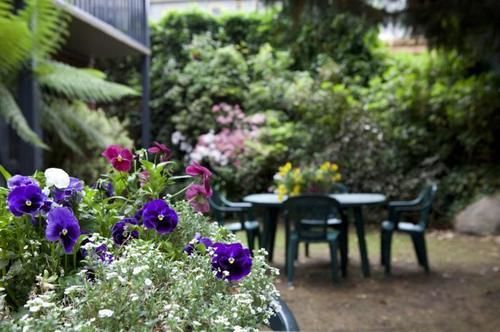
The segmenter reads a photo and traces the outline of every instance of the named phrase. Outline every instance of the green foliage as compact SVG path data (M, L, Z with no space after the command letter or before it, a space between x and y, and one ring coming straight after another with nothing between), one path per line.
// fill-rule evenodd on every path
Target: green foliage
M0 81L0 114L8 124L10 124L12 127L22 139L35 145L44 148L48 148L46 144L38 137L36 133L32 131L12 95Z
M391 139L399 146L403 157L407 163L430 156L436 155L447 164L452 165L459 163L482 161L492 162L498 160L496 148L500 142L500 136L496 128L500 128L499 101L497 96L499 77L490 72L471 76L467 74L470 64L455 53L394 58L394 63L381 77L372 80L366 95L366 108L377 116Z
M47 133L47 139L51 146L64 148L55 148L47 152L45 156L50 166L62 167L76 176L85 180L92 181L105 170L106 164L99 154L108 146L112 144L119 144L129 148L133 146L133 141L129 138L125 123L120 122L116 117L110 117L102 110L91 110L84 103L76 101L70 102L56 99L47 101L43 110L43 120L42 124ZM86 159L85 164L80 161Z
M99 102L103 103L118 100L128 96L137 96L137 92L126 86L106 81L104 74L94 69L80 69L62 63L51 61L47 61L38 66L38 81L42 87L51 92L69 99L77 99L88 102Z

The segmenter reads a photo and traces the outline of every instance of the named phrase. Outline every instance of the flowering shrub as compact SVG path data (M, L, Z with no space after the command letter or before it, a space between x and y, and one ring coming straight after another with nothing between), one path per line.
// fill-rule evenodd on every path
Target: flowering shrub
M170 149L157 142L151 148L134 152L117 145L110 146L102 154L110 163L112 170L100 178L94 186L87 186L61 169L51 169L28 176L16 175L7 180L8 188L0 188L0 317L4 317L0 330L135 330L140 326L148 330L224 330L230 328L254 328L270 317L273 310L273 299L278 295L271 281L278 271L267 266L263 251L251 252L239 243L231 233L208 220L204 215L206 202L212 193L210 185L212 172L196 163L185 168L186 175L173 176L174 163L170 161ZM24 305L29 312L21 318L11 313ZM180 188L172 185L181 180L190 180L188 184Z
M213 106L211 111L214 113L216 122L222 129L216 134L212 131L202 135L198 138L198 142L189 156L191 160L198 162L204 160L215 166L239 166L239 157L245 150L245 145L247 141L258 138L259 132L259 128L265 121L265 116L262 114L256 114L249 116L245 115L238 105L233 106L225 103L221 103Z
M312 166L302 168L298 167L293 168L291 163L289 162L279 167L279 171L275 174L274 178L276 186L276 192L281 200L288 195L295 196L305 192L314 193L326 193L330 191L334 183L341 181L341 175L337 164L326 161L319 168Z

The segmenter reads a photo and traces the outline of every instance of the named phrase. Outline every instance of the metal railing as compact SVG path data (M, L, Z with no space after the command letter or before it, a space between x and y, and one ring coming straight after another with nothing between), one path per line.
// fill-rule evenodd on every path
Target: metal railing
M147 32L147 6L148 0L67 0L67 2L79 8L119 30L131 37L140 43L147 46L147 41L148 37Z

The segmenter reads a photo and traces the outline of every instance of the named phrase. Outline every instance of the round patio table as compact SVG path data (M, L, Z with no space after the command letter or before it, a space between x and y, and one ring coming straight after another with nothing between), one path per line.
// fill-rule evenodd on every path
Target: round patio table
M357 234L362 266L363 275L367 278L370 274L370 268L366 244L362 207L366 205L381 205L385 203L386 199L385 195L377 193L343 193L341 194L330 194L329 196L335 198L340 204L344 208L352 210L354 215L354 223ZM262 241L269 254L269 260L272 261L278 216L283 203L286 198L280 201L277 194L269 193L258 193L245 196L243 200L252 204L253 206L261 208L266 211ZM348 238L347 234L348 228L348 219L344 223L345 227L344 231L345 235L344 247L341 251L342 259L342 270L345 275L348 258Z

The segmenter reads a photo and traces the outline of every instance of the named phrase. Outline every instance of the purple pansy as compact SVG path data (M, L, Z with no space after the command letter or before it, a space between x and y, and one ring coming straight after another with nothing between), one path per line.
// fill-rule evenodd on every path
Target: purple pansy
M113 255L108 251L108 247L104 243L100 245L93 248L93 251L99 260L100 260L104 263L108 264L112 263L113 259ZM81 241L81 244L80 251L83 258L87 257L88 253L87 249L84 248L85 244L90 243L94 243L88 239L90 238L85 238L85 239Z
M59 241L67 254L71 253L80 235L80 227L76 218L71 210L65 207L58 207L52 209L48 214L45 235L46 239L50 241Z
M108 246L107 248L106 244L101 244L95 248L95 252L98 258L104 263L110 264L113 260L113 256L108 250Z
M198 184L191 184L186 191L186 198L192 207L197 211L202 213L206 213L210 211L210 207L209 205L208 198L211 196L212 192L207 192L206 187Z
M118 222L113 225L111 231L114 242L118 245L121 245L125 243L130 239L139 237L139 234L137 230L129 230L130 225L137 225L138 221L134 218L123 218Z
M183 251L189 255L191 255L195 249L198 244L202 244L206 248L210 247L213 243L211 239L206 237L202 237L200 233L196 233L193 239L184 247Z
M38 185L26 185L14 187L9 193L7 199L9 210L16 216L20 216L24 214L33 214L37 213L44 204L46 197Z
M160 199L156 199L145 204L143 209L142 216L142 221L144 226L149 229L155 229L158 233L163 234L167 234L172 232L176 227L178 222L178 218L177 214L164 200Z
M84 186L83 181L79 180L78 178L70 177L70 183L67 188L62 189L54 188L52 194L52 196L58 204L66 205L70 205L72 200L78 200L78 194L83 191Z
M229 281L239 281L250 273L252 265L252 260L250 250L242 247L240 243L225 244L223 243L216 243L211 246L214 250L211 262L212 268L216 273L217 278Z
M7 182L7 186L9 190L13 190L15 188L20 186L33 185L39 186L38 182L34 179L30 177L26 176L18 175L13 175Z

